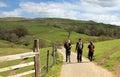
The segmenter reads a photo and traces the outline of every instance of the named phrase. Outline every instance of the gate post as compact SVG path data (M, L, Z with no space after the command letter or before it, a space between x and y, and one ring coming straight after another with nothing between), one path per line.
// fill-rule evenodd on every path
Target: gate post
M34 63L35 73L35 77L41 77L40 62L40 55L38 54L36 54L34 58ZM34 40L34 43L33 52L39 52L39 39L35 39L37 40Z

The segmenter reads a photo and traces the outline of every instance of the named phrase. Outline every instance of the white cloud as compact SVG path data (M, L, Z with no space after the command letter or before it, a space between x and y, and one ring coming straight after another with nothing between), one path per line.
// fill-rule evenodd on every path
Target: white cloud
M107 13L112 11L116 11L120 10L120 4L119 6L120 2L119 0L108 0L110 1L106 0L81 0L81 3L80 3L83 8L86 12L100 13Z
M7 7L7 4L6 4L2 2L0 2L0 7Z
M37 15L39 15L45 17L53 17L68 18L72 18L70 19L74 18L73 19L75 18L76 11L74 11L78 6L70 4L71 3L35 3L30 2L26 3L21 3L20 6L21 8L24 12L33 13ZM31 6L33 7L30 7Z
M82 20L93 20L97 22L101 22L109 24L113 24L120 25L119 21L120 21L119 17L115 15L111 15L103 14L97 15L99 14L93 14L87 13L89 14L85 13L87 14L80 14L82 15L84 19Z
M2 16L5 17L20 17L21 12L22 14L21 10L17 10L16 8L16 10L8 12L2 12Z
M120 0L81 0L81 3L87 3L93 5L97 5L103 7L114 7L119 6L120 2Z
M119 20L120 22L119 15L118 13L117 15L117 11L116 14L113 12L120 10L120 1L118 0L91 0L93 1L89 0L81 0L80 3L72 3L66 2L60 3L54 2L56 3L50 3L46 2L48 3L40 2L41 3L27 2L25 3L23 2L19 4L19 8L17 8L12 11L5 11L1 13L0 17L16 17L20 16L19 17L25 14L25 13L36 15L36 17L52 17L63 18L78 19L87 20L91 20L99 22L109 23L114 24L120 25Z

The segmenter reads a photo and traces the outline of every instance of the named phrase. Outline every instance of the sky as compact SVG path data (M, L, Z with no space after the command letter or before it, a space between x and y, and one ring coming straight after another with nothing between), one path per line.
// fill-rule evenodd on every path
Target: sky
M87 21L91 20L102 23L111 24L112 24L120 26L120 0L0 0L0 18L9 17L16 17L33 18L64 18L78 20L83 20Z

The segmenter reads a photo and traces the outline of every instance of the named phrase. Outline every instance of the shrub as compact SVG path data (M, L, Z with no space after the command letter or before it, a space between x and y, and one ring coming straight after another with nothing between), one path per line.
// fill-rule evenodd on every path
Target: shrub
M10 33L8 29L4 27L0 27L0 39L4 40L8 40L9 38Z
M27 36L21 38L19 43L25 45L25 46L29 46L31 41L33 38L32 37L27 35Z
M18 43L20 40L19 41L20 38L25 37L25 40L26 40L24 43L25 46L29 45L29 37L26 37L24 36L28 35L28 31L25 27L21 26L22 27L17 27L13 30L9 30L8 28L4 27L0 27L0 40L4 40L9 41L14 43Z
M19 26L21 27L18 27L14 30L12 31L17 34L16 35L20 38L21 37L25 37L23 36L28 35L28 30L23 26Z
M17 35L15 33L11 33L10 36L10 41L14 43L17 43L19 39Z

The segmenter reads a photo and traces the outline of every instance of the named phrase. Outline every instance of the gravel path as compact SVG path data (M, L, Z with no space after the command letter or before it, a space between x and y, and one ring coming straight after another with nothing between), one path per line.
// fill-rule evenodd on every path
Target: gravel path
M81 63L77 63L76 57L76 53L73 53L72 51L71 56L71 62L70 63L66 63L65 60L65 52L64 47L63 49L59 49L59 51L63 54L64 58L64 61L61 72L60 77L114 77L111 72L109 72L105 69L101 67L96 65L92 62L91 63L88 59L84 58L83 57L83 61Z

